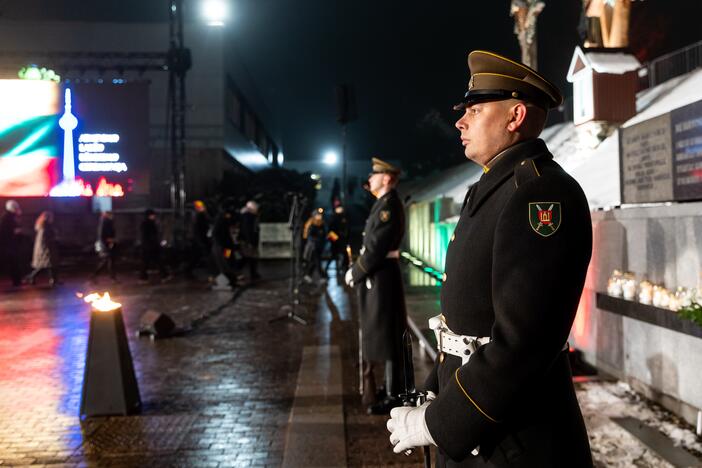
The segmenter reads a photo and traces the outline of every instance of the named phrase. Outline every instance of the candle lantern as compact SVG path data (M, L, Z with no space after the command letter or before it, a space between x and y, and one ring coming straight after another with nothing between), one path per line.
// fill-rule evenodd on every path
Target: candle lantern
M142 407L132 359L128 345L122 313L121 304L113 301L107 292L102 296L94 293L85 296L84 300L91 304L90 326L82 391L80 415L84 417L133 414L139 412Z

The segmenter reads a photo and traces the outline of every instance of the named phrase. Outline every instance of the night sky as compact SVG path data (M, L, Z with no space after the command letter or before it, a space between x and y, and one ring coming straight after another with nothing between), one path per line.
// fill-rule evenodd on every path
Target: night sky
M407 164L423 160L434 147L447 166L460 162L463 155L452 123L458 117L451 107L463 94L468 80L466 58L471 49L488 49L519 59L519 49L509 11L509 0L472 0L441 2L417 1L396 2L372 0L232 0L232 37L280 131L287 159L320 159L325 149L340 149L340 128L335 119L334 84L349 83L355 87L359 119L348 126L350 159L366 159L373 155L399 160ZM638 0L632 6L632 50L643 61L701 39L702 2L697 0ZM38 18L114 21L161 21L167 18L167 0L108 0L89 2L83 0L25 1L0 0L0 14L11 19ZM581 6L580 0L546 0L546 7L538 19L539 70L561 87L567 96L573 92L564 80L573 50L580 40L577 29ZM198 0L186 0L192 18Z

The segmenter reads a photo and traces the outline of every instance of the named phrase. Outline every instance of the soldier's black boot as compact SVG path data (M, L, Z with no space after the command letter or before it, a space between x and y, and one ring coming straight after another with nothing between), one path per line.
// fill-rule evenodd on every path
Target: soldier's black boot
M374 374L373 365L365 360L362 364L363 366L363 386L362 405L369 407L375 404L379 401Z

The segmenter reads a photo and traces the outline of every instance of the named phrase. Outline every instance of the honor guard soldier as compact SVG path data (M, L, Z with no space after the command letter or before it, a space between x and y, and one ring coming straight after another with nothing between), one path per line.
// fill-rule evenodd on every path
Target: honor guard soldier
M400 404L397 395L403 391L402 335L407 325L403 286L399 263L399 248L405 232L405 218L403 204L395 189L399 179L400 169L377 158L372 158L372 171L368 177L369 190L377 199L371 210L365 225L363 244L360 256L346 273L345 279L348 286L355 286L359 292L361 330L362 334L363 373L364 403L369 405L368 412L374 414L387 414L391 408ZM385 395L380 395L382 400L376 401L374 368L385 364Z
M441 293L441 315L429 321L437 337L439 355L425 388L437 394L436 398L417 408L394 408L387 425L397 454L411 447L433 444L438 446L437 467L588 467L593 466L587 434L572 383L567 341L579 302L591 254L592 236L589 207L581 187L554 161L540 135L549 109L560 105L563 97L556 87L531 68L491 52L473 51L467 59L472 74L463 101L454 108L464 113L456 123L467 159L481 165L485 173L468 191L446 256L445 275Z

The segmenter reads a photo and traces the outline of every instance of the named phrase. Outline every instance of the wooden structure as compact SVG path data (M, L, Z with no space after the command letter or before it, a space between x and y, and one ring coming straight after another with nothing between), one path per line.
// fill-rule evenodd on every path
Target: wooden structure
M603 121L613 123L622 123L636 114L637 70L642 66L633 55L625 53L619 50L605 49L583 49L576 47L569 68L567 78L573 85L574 123L577 125L592 121Z

